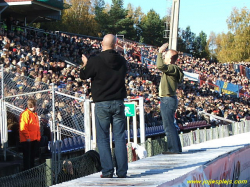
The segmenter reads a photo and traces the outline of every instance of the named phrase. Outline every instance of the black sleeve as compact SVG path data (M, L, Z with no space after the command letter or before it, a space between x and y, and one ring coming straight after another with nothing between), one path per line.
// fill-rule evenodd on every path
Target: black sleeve
M94 60L94 57L89 59L87 64L86 67L82 68L80 71L80 78L83 80L90 78L95 76L96 72L95 71L95 64L96 64Z

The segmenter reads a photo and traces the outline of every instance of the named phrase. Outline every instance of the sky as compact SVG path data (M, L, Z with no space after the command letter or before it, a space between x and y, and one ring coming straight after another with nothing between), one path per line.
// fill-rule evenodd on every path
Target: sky
M240 9L244 7L250 8L250 0L180 0L179 28L184 29L188 26L190 26L192 32L194 32L197 36L202 30L209 36L212 31L218 34L224 32L225 34L228 30L226 20L230 15L234 7ZM128 3L131 3L135 8L141 6L142 10L145 14L151 9L153 9L159 14L161 18L167 15L168 9L171 8L172 0L124 0L124 8L126 8ZM105 2L111 4L113 0L104 0Z

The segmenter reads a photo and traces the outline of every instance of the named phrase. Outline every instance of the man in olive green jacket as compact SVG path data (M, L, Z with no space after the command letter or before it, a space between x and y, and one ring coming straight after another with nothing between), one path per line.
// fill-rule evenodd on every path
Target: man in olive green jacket
M176 128L174 124L174 115L178 105L178 101L177 99L176 92L178 84L182 82L184 75L183 71L175 63L178 58L178 52L174 50L168 50L164 56L164 60L162 53L168 46L168 44L165 44L160 47L159 52L157 58L157 68L162 71L162 75L161 80L159 87L159 95L161 99L161 104L160 104L162 120L165 133L167 137L167 152L163 152L166 154L170 154L181 153L182 149L179 136Z

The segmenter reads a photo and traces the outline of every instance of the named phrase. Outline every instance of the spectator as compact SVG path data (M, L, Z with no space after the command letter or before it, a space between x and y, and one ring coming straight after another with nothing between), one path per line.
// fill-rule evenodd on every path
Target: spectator
M116 42L116 37L108 33L103 39L102 44L102 52L97 56L93 57L88 60L84 54L82 58L83 66L80 75L81 79L86 79L91 78L92 94L93 100L95 103L95 107L97 139L97 143L101 161L102 171L101 178L112 178L114 173L114 168L111 153L109 139L109 134L110 124L112 124L112 129L115 142L115 155L117 163L116 168L116 173L119 178L126 178L128 168L127 151L125 137L125 125L124 98L126 97L125 76L127 71L126 60L114 51Z
M175 63L178 57L178 52L173 50L169 50L166 52L164 62L163 61L162 57L162 53L168 46L168 44L164 44L159 50L159 53L157 59L157 68L163 72L161 79L161 81L159 91L159 95L161 98L161 113L164 130L167 137L167 145L168 151L165 153L170 153L170 154L182 152L182 148L179 136L176 128L174 124L174 115L178 105L178 102L176 94L177 87L178 83L182 82L183 78L184 75L182 71Z
M23 76L27 76L33 79L38 78L38 82L34 87L29 81L25 83L21 80L18 85L17 93L22 92L35 91L44 87L47 84L42 84L42 81L49 83L56 83L55 87L59 87L58 91L73 95L78 91L82 90L86 97L91 99L91 86L90 81L78 81L78 78L80 69L69 65L65 66L64 59L73 62L78 60L83 53L88 57L95 55L101 50L100 41L87 38L83 38L69 35L62 33L57 35L53 34L39 36L32 31L27 29L25 33L21 31L3 31L2 35L0 38L0 44L3 50L1 53L1 63L4 63L5 70L10 73L11 78ZM233 66L240 65L250 68L250 62L235 62L234 64L224 63L226 64L212 62L205 59L196 59L193 57L185 56L180 54L176 63L185 71L197 73L200 75L200 84L192 82L187 79L180 85L177 93L180 100L178 108L184 110L175 116L182 120L177 120L178 123L185 123L190 121L197 120L196 117L190 117L189 109L197 108L196 109L210 113L215 110L221 110L220 116L223 116L223 110L217 108L224 105L224 110L234 109L233 103L238 102L242 105L241 109L246 108L249 104L248 98L250 91L249 81L245 75L233 70ZM119 46L126 46L126 58L128 61L128 75L126 76L127 94L132 98L145 97L145 104L149 105L150 114L160 120L159 109L159 105L155 104L154 100L159 99L158 90L160 80L161 72L157 70L154 64L157 56L157 47L145 47L134 42L119 41ZM215 84L217 80L238 84L243 86L241 97L233 99L222 93L220 94L215 92ZM239 106L236 106L236 117L240 113ZM137 55L141 52L143 59L143 64L141 64L142 59ZM11 100L20 100L18 97ZM13 84L18 83L18 81L14 81ZM71 73L73 69L76 73ZM67 81L68 77L72 81ZM223 103L226 99L227 103ZM244 115L248 115L247 111ZM229 106L230 102L233 105ZM13 25L15 23L13 18ZM229 114L229 117L233 116Z
M27 109L23 112L21 113L20 118L20 128L19 132L20 136L20 141L22 145L23 153L23 164L24 170L30 169L30 168L34 167L35 156L37 152L38 144L39 143L41 138L40 131L39 121L37 113L35 112L37 107L36 104L36 100L34 99L29 99L27 102Z

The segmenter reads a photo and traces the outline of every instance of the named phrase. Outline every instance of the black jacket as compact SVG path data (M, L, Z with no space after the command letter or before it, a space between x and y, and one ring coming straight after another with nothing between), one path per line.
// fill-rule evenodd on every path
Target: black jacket
M86 79L91 78L91 89L92 97L94 102L106 101L115 100L123 100L126 96L125 78L127 71L127 63L125 59L113 50L107 50L100 53L100 54L89 59L85 69L81 69L80 74L80 79Z

